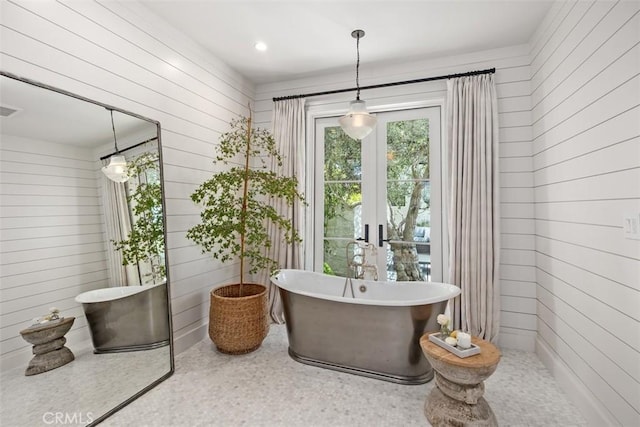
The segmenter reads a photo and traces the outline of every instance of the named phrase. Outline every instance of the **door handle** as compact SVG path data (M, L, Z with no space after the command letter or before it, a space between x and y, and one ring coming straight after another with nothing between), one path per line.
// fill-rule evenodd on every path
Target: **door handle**
M361 238L354 239L357 241L364 241L367 243L369 243L369 224L365 224L365 228L364 239L360 237Z
M378 231L378 243L379 247L381 247L383 246L383 242L387 242L390 240L386 239L383 239L383 224L379 224Z

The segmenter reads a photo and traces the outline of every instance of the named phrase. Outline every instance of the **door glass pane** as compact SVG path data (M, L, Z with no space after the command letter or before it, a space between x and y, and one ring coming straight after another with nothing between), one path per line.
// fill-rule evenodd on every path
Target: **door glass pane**
M386 266L388 280L418 281L429 280L430 270L430 212L429 123L427 118L421 119L388 122L386 131L387 145L387 235L389 241L387 247Z
M362 228L361 207L362 196L360 183L334 183L325 183L324 193L325 201L324 224L324 237L339 237L352 239L358 237L359 232Z
M361 145L359 141L350 139L338 125L334 127L326 127L324 131L324 178L325 182L352 180L360 180L362 171L361 152Z
M347 271L347 261L346 246L348 242L360 237L362 227L362 188L361 181L362 175L361 144L347 136L339 126L324 128L324 206L323 271L328 274L345 276Z
M347 244L353 241L353 239L324 239L324 254L323 273L333 275L345 277L350 276L348 267Z

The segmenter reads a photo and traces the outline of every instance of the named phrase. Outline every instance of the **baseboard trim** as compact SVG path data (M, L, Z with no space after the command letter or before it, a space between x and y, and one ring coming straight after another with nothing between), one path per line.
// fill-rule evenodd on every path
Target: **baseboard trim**
M505 348L519 350L533 353L535 350L535 337L531 336L515 334L500 332L498 335L497 347L501 348Z
M197 327L189 331L178 336L174 336L174 354L177 355L185 351L189 348L201 341L207 336L208 329L208 325L204 324Z
M563 361L559 359L549 347L544 342L537 338L535 341L535 352L543 364L551 373L560 388L567 394L568 398L572 401L583 415L589 426L597 427L619 425L616 421L611 419L608 415L606 410L598 400L594 398L590 392L580 383L576 379L570 370Z
M33 357L33 354L30 347L26 347L23 349L21 349L13 354L7 355L3 355L0 361L0 372L4 373L18 368L25 369L30 361Z

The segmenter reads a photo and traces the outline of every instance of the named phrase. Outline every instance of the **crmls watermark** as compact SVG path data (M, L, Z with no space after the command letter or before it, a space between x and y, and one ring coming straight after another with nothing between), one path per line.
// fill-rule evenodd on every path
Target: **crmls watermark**
M88 424L94 421L93 413L89 412L45 412L42 417L43 422L48 425L55 425L78 424Z

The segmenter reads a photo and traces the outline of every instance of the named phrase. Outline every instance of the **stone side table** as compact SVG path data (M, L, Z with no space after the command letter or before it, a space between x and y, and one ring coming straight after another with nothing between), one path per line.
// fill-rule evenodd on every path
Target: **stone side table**
M477 345L481 348L481 353L465 358L461 358L441 347L429 341L427 333L421 337L420 342L423 352L435 371L435 386L426 399L424 408L425 416L433 427L448 426L497 426L497 420L487 401L482 397L484 393L484 380L491 376L497 367L501 356L500 351L489 342L476 337L472 337L472 343Z
M33 345L33 354L35 355L30 362L25 372L26 376L36 375L59 367L71 362L75 358L70 349L64 346L66 339L64 336L70 329L74 323L75 317L67 317L41 324L34 325L19 332L24 340Z

